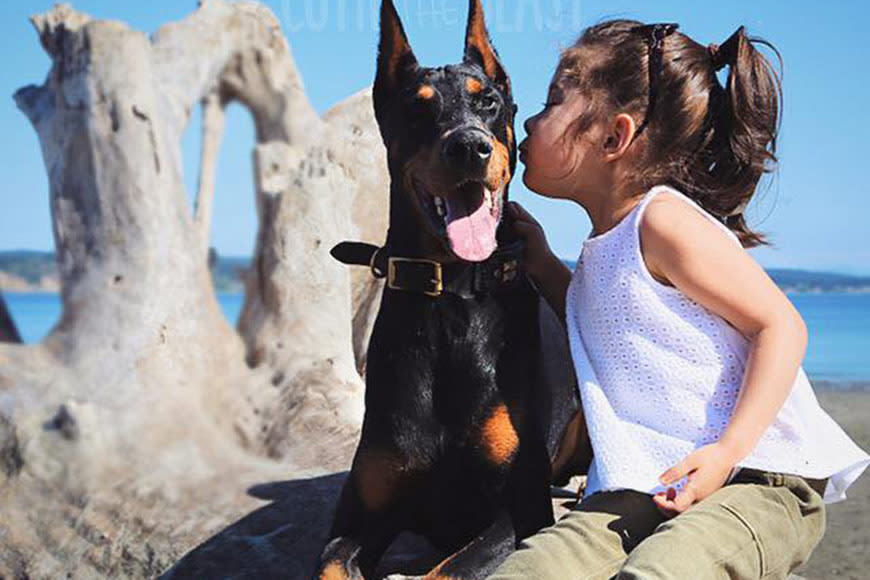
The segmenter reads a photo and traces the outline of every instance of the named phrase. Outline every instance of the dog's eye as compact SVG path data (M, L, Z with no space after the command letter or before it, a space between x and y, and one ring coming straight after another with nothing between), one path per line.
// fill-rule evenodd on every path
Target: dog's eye
M437 121L440 116L441 109L440 104L440 98L435 98L428 100L415 99L406 104L406 108L402 115L403 123L410 132L417 132L422 131Z
M483 94L478 101L480 109L485 112L492 113L496 111L499 107L500 103L497 97L491 93L489 94Z

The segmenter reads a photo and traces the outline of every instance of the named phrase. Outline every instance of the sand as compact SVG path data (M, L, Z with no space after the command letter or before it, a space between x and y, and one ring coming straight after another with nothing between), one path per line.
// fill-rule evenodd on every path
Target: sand
M847 490L847 500L827 506L827 527L825 535L813 553L809 561L795 572L809 580L826 580L830 579L865 580L870 577L870 468ZM847 389L834 389L818 382L814 384L820 403L863 450L870 452L870 383L854 383Z

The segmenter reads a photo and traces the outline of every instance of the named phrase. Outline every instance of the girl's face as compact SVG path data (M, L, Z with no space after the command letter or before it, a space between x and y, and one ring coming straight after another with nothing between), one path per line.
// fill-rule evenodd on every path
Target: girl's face
M555 81L550 84L547 101L542 111L524 122L527 137L519 144L520 160L525 166L523 182L529 189L547 197L580 200L583 193L598 187L602 168L601 160L594 145L598 130L596 123L578 139L573 140L568 136L561 138L572 122L583 113L586 102L578 90L563 90Z

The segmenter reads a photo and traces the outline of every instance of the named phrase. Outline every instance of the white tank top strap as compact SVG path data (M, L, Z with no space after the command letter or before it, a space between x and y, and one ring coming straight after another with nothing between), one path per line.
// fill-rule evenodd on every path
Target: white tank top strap
M640 220L645 208L652 199L658 194L664 192L668 192L697 209L702 215L715 224L729 236L736 244L742 248L742 245L737 235L724 224L695 201L680 191L666 184L661 184L653 187L643 196L636 209L633 222L635 228L639 228Z

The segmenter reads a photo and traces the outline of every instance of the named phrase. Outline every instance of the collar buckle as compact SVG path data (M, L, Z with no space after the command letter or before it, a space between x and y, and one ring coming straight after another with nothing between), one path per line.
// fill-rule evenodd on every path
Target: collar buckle
M393 257L389 257L388 261L387 284L390 289L397 290L417 290L417 288L402 284L398 279L398 264L420 265L431 266L432 270L432 277L428 280L432 287L429 289L419 289L426 295L432 297L440 297L444 289L442 264L433 260L413 258Z

